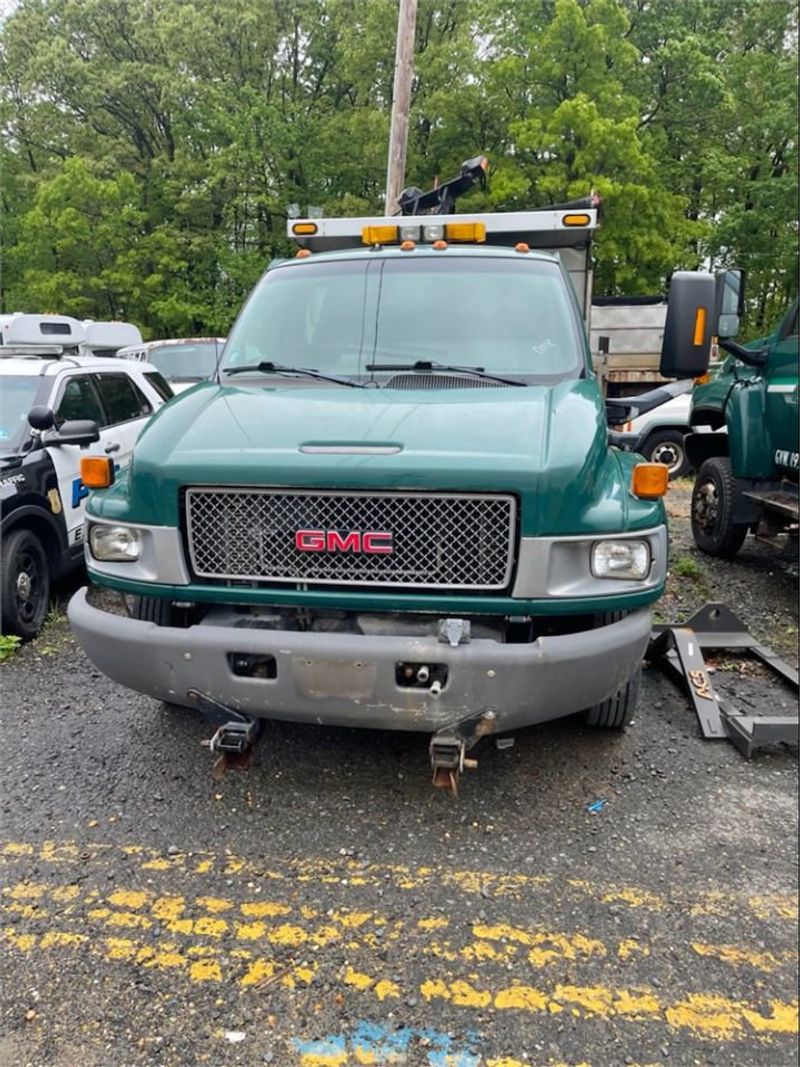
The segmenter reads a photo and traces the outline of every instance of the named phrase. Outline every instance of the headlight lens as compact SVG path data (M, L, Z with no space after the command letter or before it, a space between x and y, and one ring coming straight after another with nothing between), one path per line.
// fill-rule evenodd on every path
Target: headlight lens
M650 550L647 542L638 540L609 540L595 543L592 550L592 571L595 577L601 578L642 580L647 577L650 569Z
M100 561L133 561L138 559L140 548L140 533L137 529L125 526L111 525L92 525L89 534L90 547L93 556Z

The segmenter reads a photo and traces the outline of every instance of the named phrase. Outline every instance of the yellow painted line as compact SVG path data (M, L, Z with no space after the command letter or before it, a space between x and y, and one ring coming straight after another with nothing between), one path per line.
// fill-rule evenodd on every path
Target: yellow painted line
M667 1002L651 988L615 988L603 984L535 986L514 982L505 986L488 986L477 978L428 977L417 986L419 994L429 1003L446 1002L454 1007L482 1011L490 1009L536 1015L568 1014L581 1019L621 1020L630 1023L655 1023L715 1041L729 1041L744 1037L770 1039L775 1035L795 1035L798 1027L798 1003L770 999L765 1007L706 992L692 992ZM1 932L6 945L26 954L53 949L85 949L110 962L117 961L182 973L191 983L234 981L245 988L274 980L287 988L312 984L319 964L292 961L284 974L274 960L239 955L234 963L224 963L219 948L163 940L147 945L129 937L105 936L90 938L88 934L50 930L40 934L20 933L8 927ZM384 1002L403 996L400 984L386 977L374 976L347 964L338 976L342 986Z
M81 900L79 887L23 882L2 888L0 915L6 911L23 920L42 920L48 917L48 902L65 900L64 889L71 889L60 917L76 916L109 929L111 933L150 929L157 924L160 933L220 941L224 936L246 945L261 942L294 950L304 945L318 950L336 942L351 950L371 949L413 937L420 939L422 954L451 963L514 965L542 970L560 961L579 962L614 958L632 962L653 955L652 946L638 938L627 938L609 945L584 933L521 927L506 923L467 923L455 930L460 940L454 940L446 918L422 918L407 927L403 920L390 920L378 913L340 908L322 915L315 909L274 900L237 901L218 897L158 895L153 891L118 888L103 899L96 890L89 890ZM688 946L696 954L737 970L746 967L769 974L786 969L794 970L799 955L793 950L776 952L729 944L718 945L697 941ZM441 940L442 931L452 936Z
M522 900L543 889L556 888L593 901L637 911L663 912L679 909L693 916L738 916L743 909L764 922L784 921L796 924L798 920L798 897L796 893L752 895L718 891L693 892L684 888L676 889L669 898L643 887L607 884L581 879L560 880L556 877L383 864L374 864L364 867L356 861L346 859L316 860L297 858L288 860L280 870L271 870L229 854L194 853L168 857L139 845L118 846L99 844L81 846L74 842L49 841L37 846L27 842L8 842L0 846L0 860L9 863L28 857L55 864L71 864L99 860L114 852L123 852L145 871L180 871L195 875L218 874L257 877L260 883L277 883L331 885L342 887L383 887L389 881L401 889L415 891L434 885L484 897Z
M437 979L424 982L420 988L421 995L428 1001L444 1000L458 1006L520 1011L535 1014L557 1014L566 1011L579 1018L621 1019L638 1022L665 1021L675 1030L688 1030L698 1036L722 1040L772 1033L795 1034L798 1028L798 1003L770 1000L768 1011L758 1011L748 1004L718 995L693 993L672 1004L664 1004L652 990L640 989L631 990L610 988L602 985L588 986L556 985L552 991L517 984L495 991L482 989L463 981L449 982Z
M715 958L737 967L748 966L766 973L771 973L784 967L794 965L798 960L798 951L784 951L776 954L768 951L755 951L731 945L716 945L693 942L691 947L700 956Z

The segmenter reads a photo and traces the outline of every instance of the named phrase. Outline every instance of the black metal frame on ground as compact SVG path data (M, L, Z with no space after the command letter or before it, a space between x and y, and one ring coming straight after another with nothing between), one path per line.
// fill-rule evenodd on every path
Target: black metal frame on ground
M739 618L724 603L712 602L707 604L682 625L656 625L645 657L647 661L663 670L686 691L693 704L704 739L729 739L746 758L750 758L756 748L778 743L797 745L800 735L798 715L762 716L745 715L721 701L714 689L703 656L703 650L739 650L755 656L794 688L798 689L798 673L769 648L753 638Z

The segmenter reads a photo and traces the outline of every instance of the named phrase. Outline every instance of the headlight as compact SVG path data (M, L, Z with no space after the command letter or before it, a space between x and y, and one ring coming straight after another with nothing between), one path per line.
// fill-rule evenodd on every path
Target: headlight
M597 578L628 579L640 580L647 577L650 569L650 550L647 542L636 540L609 540L595 543L592 550L592 572Z
M90 546L92 554L96 559L103 561L133 561L139 559L140 535L139 530L127 526L107 525L92 525L89 534Z

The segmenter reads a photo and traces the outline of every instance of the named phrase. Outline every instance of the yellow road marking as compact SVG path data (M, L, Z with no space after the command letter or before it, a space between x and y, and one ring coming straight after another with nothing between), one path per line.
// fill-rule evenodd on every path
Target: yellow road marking
M731 945L711 945L697 942L693 942L691 947L698 955L716 958L736 966L748 965L766 973L771 973L794 963L798 960L798 951L784 951L776 954L766 951L755 951Z
M319 964L313 954L330 945L338 946L335 971L341 990L380 1003L417 992L426 1001L469 1011L504 1011L658 1025L719 1042L754 1037L766 1041L797 1031L797 1001L767 998L764 982L754 982L762 1001L753 1003L707 990L678 990L666 995L632 978L646 956L657 967L656 943L627 936L608 944L585 933L495 921L468 922L441 915L397 919L365 908L365 894L353 895L360 908L339 907L340 887L394 885L419 888L434 880L472 894L514 900L548 885L567 894L592 895L594 901L636 911L735 916L744 907L748 918L776 924L795 920L796 898L790 895L689 894L667 898L636 887L489 874L477 871L445 872L433 869L291 861L284 872L266 871L230 855L161 857L140 846L125 846L128 870L177 872L184 891L194 874L252 874L248 900L150 889L117 887L107 894L72 883L55 885L39 878L5 885L0 894L0 913L12 914L15 924L0 931L6 946L22 953L88 951L107 961L171 971L195 984L233 982L245 988L277 983L288 989L313 984ZM701 956L720 973L747 969L768 975L793 971L798 953L688 940L682 947L688 958ZM71 864L114 857L118 847L49 842L39 847L17 842L0 846L0 857L10 867L27 858L50 864L69 878ZM431 969L409 986L401 970L387 973L374 951L392 942L394 968L403 968L402 943L413 938ZM330 884L337 906L322 911L296 898ZM582 967L596 972L598 960L614 967L618 983L580 983ZM147 930L147 941L136 940Z
M622 960L651 956L651 946L639 939L622 939L615 948L582 933L525 928L505 923L473 923L457 929L461 943L434 938L448 920L424 917L409 925L372 912L332 909L321 923L316 909L274 901L237 901L214 897L157 896L153 891L117 889L103 900L95 890L89 890L81 901L79 888L24 882L1 889L8 903L0 905L0 912L9 911L23 919L40 920L48 916L47 902L65 900L64 888L71 889L63 916L84 912L91 921L113 929L150 929L156 922L164 933L220 939L228 935L240 942L265 942L293 949L306 944L322 948L337 941L353 949L376 949L380 943L396 942L405 936L435 933L433 938L422 937L422 953L449 962L465 961L475 964L492 961L544 969L561 960L578 961L614 957ZM728 944L716 945L692 941L691 949L697 954L738 969L745 966L768 974L793 967L799 955L791 949L776 953ZM237 916L264 915L268 918L242 922ZM212 914L196 914L210 908ZM34 904L19 902L33 898Z
M798 894L748 895L715 891L693 892L679 887L667 897L641 887L610 885L579 879L560 880L553 876L515 874L382 864L372 864L365 868L356 861L346 859L326 861L299 858L287 861L282 870L271 870L233 855L193 854L168 857L139 845L118 846L98 844L79 846L74 842L48 841L39 846L26 842L8 842L0 847L0 861L13 862L23 857L35 858L48 863L78 863L118 851L132 857L143 871L186 871L193 874L242 874L262 881L383 887L389 879L398 888L417 891L431 884L458 890L466 894L519 900L548 887L565 887L580 897L590 897L592 901L639 910L658 912L679 908L694 916L713 915L736 916L744 908L763 921L784 921L796 924L798 916Z
M558 983L550 989L516 983L500 988L484 988L475 981L437 977L422 980L418 993L428 1002L445 1001L459 1008L512 1010L533 1014L556 1014L566 1011L578 1018L622 1019L631 1022L666 1022L673 1030L688 1030L696 1035L717 1040L796 1033L798 1025L798 1003L770 999L767 1010L758 1010L755 1006L715 994L693 992L673 1003L664 1003L654 991L646 988L622 989L600 985L580 986ZM144 945L134 939L114 937L95 938L67 931L48 931L40 935L20 934L6 927L2 933L7 945L27 954L35 949L84 948L110 961L122 961L160 969L180 969L192 983L221 982L225 977L221 960L215 958L219 951L211 946L189 946L167 941L156 945ZM233 968L238 984L249 987L279 974L282 985L293 989L298 980L307 985L312 983L318 964L293 963L285 974L279 973L273 960L248 958L242 954ZM400 985L386 978L375 978L347 964L339 976L342 984L382 1000L402 996Z

